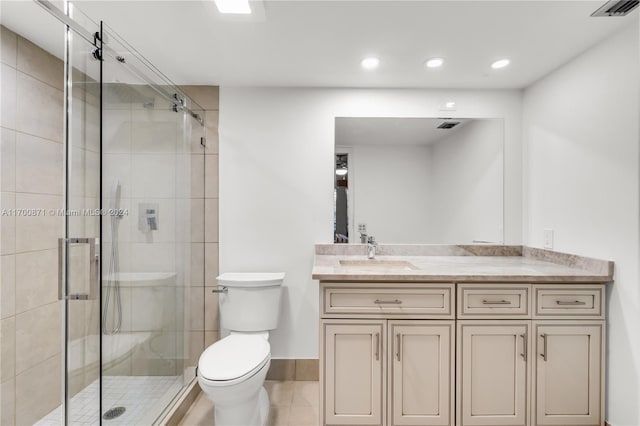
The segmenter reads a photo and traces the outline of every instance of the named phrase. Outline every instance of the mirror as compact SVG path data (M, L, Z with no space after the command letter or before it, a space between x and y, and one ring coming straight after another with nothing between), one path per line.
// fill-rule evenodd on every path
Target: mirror
M503 244L503 169L504 123L502 119L486 118L356 118L340 117L335 120L334 224L334 243L366 243L366 236L373 236L377 242L393 244Z

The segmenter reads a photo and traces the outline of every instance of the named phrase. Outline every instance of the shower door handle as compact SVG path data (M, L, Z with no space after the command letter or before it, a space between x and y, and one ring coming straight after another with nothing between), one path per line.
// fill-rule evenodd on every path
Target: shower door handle
M90 238L59 238L58 243L58 296L59 300L94 300L98 298L99 290L98 286L99 262L99 252L97 248L99 244L99 238L92 237ZM71 244L88 244L89 248L89 284L88 293L79 293L65 294L65 281L68 282L71 277L69 270L65 270L65 265L70 265L71 262L66 262L64 258L69 256L68 252Z

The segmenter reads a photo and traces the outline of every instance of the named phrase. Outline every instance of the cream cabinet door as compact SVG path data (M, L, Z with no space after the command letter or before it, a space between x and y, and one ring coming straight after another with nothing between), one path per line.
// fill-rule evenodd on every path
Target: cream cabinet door
M457 425L462 426L480 425L493 426L505 425L512 426L528 426L528 405L529 349L529 337L530 321L458 321L457 373Z
M384 416L384 382L386 355L386 321L380 321L348 321L341 323L323 321L324 335L324 381L323 385L324 399L324 425L382 425Z
M453 363L455 321L389 321L390 390L388 399L390 424L394 426L413 425L427 425L450 426L453 420L453 400L454 380Z
M535 334L535 355L534 425L567 425L593 426L602 424L602 407L603 329L604 323L587 321L579 322L558 321L534 322Z

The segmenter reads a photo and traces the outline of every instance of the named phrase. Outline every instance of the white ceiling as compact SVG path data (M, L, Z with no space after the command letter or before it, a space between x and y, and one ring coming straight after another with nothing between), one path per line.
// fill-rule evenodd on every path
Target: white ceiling
M257 86L489 88L520 88L525 87L626 25L638 25L638 10L624 18L590 18L590 14L606 1L453 1L265 1L260 12L245 19L235 19L220 15L210 0L198 1L80 1L79 6L95 20L103 20L176 83ZM50 19L35 23L33 18L40 8L30 1L12 2L2 0L2 20L4 24L40 44L52 45L52 33L57 26ZM367 55L377 55L381 60L381 67L372 73L362 70L358 62ZM430 70L424 67L424 61L431 57L443 57L447 61L442 69ZM489 65L494 59L510 57L513 65L501 70L491 70Z
M390 146L397 145L426 145L431 144L443 138L451 135L472 119L416 118L336 118L335 129L335 143L339 146L351 146L374 145ZM460 124L451 129L438 129L439 125L447 121L459 122Z

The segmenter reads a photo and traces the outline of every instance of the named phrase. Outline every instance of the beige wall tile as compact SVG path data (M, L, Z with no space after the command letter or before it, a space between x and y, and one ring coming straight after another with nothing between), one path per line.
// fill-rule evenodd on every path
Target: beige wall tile
M6 255L1 256L0 275L0 318L6 318L15 315L15 281L16 272L15 265L15 255Z
M189 353L188 366L197 366L198 364L199 358L205 347L204 340L204 332L200 331L193 331L189 333Z
M0 190L14 192L15 190L16 168L16 135L14 131L4 128L0 128Z
M200 331L204 330L205 322L204 318L205 302L205 287L192 287L189 296L189 329L192 331Z
M212 287L205 287L205 297L204 322L205 330L210 331L217 331L220 329L219 312L219 298L217 293L212 293Z
M191 227L191 243L205 242L205 199L191 199L191 211L190 209L191 219L190 223Z
M100 176L99 171L100 161L100 157L98 153L88 150L77 148L73 149L70 176L70 194L76 197L81 197L85 199L90 198L98 198L100 189ZM62 187L62 179L56 182L58 187ZM86 203L83 204L87 207L94 207ZM97 208L98 204L96 201L95 205Z
M11 379L1 384L0 395L1 400L0 403L0 424L5 425L15 425L15 379Z
M204 334L205 344L205 348L213 344L219 340L220 338L220 332L218 331L205 331Z
M45 250L16 254L15 259L16 282L20 284L15 289L16 296L15 309L18 314L41 306L50 304L54 302L58 299L58 253L57 249Z
M22 133L17 133L16 138L15 165L15 180L16 192L20 192L63 195L63 145L58 143Z
M188 85L179 87L187 96L197 103L199 107L205 110L219 110L219 86L200 86ZM197 109L196 105L191 105L191 109Z
M205 239L204 241L208 243L213 242L219 242L219 206L218 199L205 199L205 230L204 235Z
M271 359L271 362L269 370L267 374L267 380L295 380L295 359ZM290 404L292 399L287 399L288 402L284 401L279 402L275 401L272 401L272 404L284 404L282 403ZM291 384L291 394L293 391L293 384Z
M132 112L129 108L125 109L111 109L105 108L103 114L103 152L108 154L119 153L124 153L128 154L131 150Z
M295 381L319 381L319 359L296 359L296 368Z
M176 272L176 245L173 243L130 243L130 255L132 260L129 266L131 272ZM123 250L121 250L121 260L126 256ZM123 262L121 262L121 271L125 271L124 266Z
M219 151L219 133L218 129L219 123L219 111L206 111L206 117L205 121L206 135L207 144L206 151L207 154L217 154Z
M137 198L175 198L176 190L175 156L170 154L134 154L132 164L132 188L133 192L132 197Z
M16 130L58 142L63 142L63 92L18 71L17 75L16 126ZM37 105L37 110L33 107Z
M201 154L195 154L191 156L191 198L204 198L204 181L205 177L204 172L204 164L205 156Z
M204 286L204 263L205 256L203 243L195 243L191 245L191 286Z
M12 129L16 129L16 107L17 85L17 73L15 69L7 65L1 64L1 76L0 87L2 94L0 102L1 109L0 120L0 125L6 128Z
M205 155L205 198L218 198L218 184L219 180L218 161L218 155Z
M15 216L9 215L4 216L0 215L0 254L3 255L15 253L16 245L16 223ZM6 209L11 210L16 208L16 198L15 193L9 192L2 192L0 195L0 211Z
M17 376L16 379L16 425L31 425L58 406L61 402L61 380L62 376L61 372L62 364L61 356L58 354Z
M175 153L178 146L178 142L182 137L182 130L178 128L180 123L176 120L181 116L171 110L143 109L135 109L132 111L131 138L131 145L133 153Z
M219 247L218 243L205 243L205 286L216 286L217 284L216 278L219 274Z
M18 36L17 43L17 69L61 90L64 90L64 66L63 61L59 59L22 37Z
M62 310L62 302L56 302L16 315L16 373L18 374L34 367L48 358L60 353L62 336L61 332Z
M15 317L10 317L0 321L0 382L4 382L15 377L15 365L16 361L15 344Z
M0 61L5 64L15 67L16 66L17 48L17 36L14 32L3 26L0 26L0 40L1 44L0 49Z
M52 209L59 209L63 207L63 200L61 196L33 194L26 194L18 193L16 196L16 209L44 209L44 213L37 216L19 216L15 218L16 238L16 252L24 252L57 248L58 244L58 238L63 237L63 217L48 212Z

